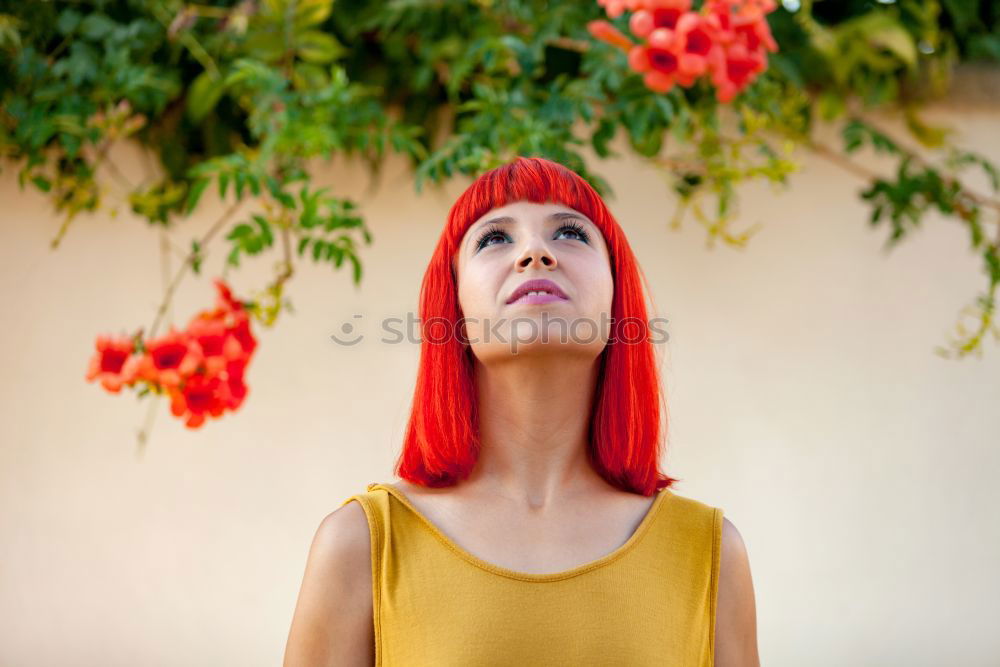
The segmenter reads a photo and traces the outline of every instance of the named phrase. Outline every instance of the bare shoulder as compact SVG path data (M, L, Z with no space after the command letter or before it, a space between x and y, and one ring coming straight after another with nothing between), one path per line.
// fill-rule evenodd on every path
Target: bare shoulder
M293 617L284 659L284 667L332 665L368 666L374 664L374 634L371 565L371 546L368 520L359 502L350 502L325 516L318 526L309 549L304 575Z
M716 614L715 647L715 666L720 667L760 667L757 644L755 599L748 554L741 534L730 520L724 516L722 530L718 599Z

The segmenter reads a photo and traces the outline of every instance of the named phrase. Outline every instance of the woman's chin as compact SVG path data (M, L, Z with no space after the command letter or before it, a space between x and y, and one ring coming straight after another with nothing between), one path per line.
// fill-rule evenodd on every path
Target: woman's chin
M512 340L508 343L495 342L485 345L473 345L473 354L483 363L511 361L517 359L542 358L548 357L569 359L574 358L596 359L606 347L606 341L597 340L590 342L565 341L554 335L546 341L539 339L522 341Z

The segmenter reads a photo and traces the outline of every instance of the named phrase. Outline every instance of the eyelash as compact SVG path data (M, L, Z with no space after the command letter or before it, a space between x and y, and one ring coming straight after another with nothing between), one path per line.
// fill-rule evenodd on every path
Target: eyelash
M476 247L477 251L482 249L486 245L486 241L498 234L504 235L503 229L494 225L490 225L477 240ZM561 232L568 229L576 233L583 242L587 243L591 242L589 236L583 226L575 222L568 222L559 227L557 232Z

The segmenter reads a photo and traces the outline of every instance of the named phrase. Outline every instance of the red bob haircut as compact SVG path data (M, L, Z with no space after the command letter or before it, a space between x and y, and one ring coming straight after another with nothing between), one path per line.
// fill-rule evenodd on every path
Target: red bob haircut
M588 457L595 470L614 487L647 496L678 481L659 472L658 461L665 424L661 430L661 414L666 414L653 345L648 339L650 329L642 286L647 283L621 228L597 192L578 174L558 163L539 157L519 157L479 176L454 203L423 279L419 299L421 350L414 397L401 452L395 464L395 474L409 482L428 487L451 487L467 477L476 463L480 446L472 348L453 334L443 342L428 331L428 323L447 323L454 330L462 316L452 261L468 227L490 210L517 201L560 203L586 215L601 230L610 254L613 289L611 338L602 353L588 436Z

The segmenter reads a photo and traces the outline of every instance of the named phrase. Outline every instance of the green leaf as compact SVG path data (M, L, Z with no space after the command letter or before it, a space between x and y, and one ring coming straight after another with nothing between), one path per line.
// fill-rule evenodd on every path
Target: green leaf
M353 254L348 254L348 260L352 263L353 267L353 281L356 285L360 284L362 276L362 267L360 262L356 256L352 253Z
M249 225L245 223L240 223L230 231L230 232L225 238L228 240L238 240L253 234L253 228Z
M299 256L303 255L305 251L307 246L311 240L309 237L302 237L299 241L297 248L297 253Z
M268 13L277 16L282 15L287 5L287 0L264 0Z
M318 30L307 30L299 34L295 41L295 50L301 59L312 63L327 64L348 52L334 37Z
M191 255L192 259L191 263L192 269L195 274L199 274L203 256L202 258L200 245L197 240L192 239L192 251Z
M237 199L242 199L243 193L246 183L246 173L242 171L236 171L233 175Z
M982 158L980 165L988 177L993 191L996 192L1000 191L1000 174L994 165Z
M321 23L327 19L331 12L333 4L333 0L299 0L295 10L294 25L297 30L302 30Z
M282 33L277 31L259 32L253 34L247 39L245 47L247 52L252 54L263 63L275 63L283 57L285 52L285 43ZM226 87L236 84L252 76L252 71L245 68L234 70L226 79Z
M316 30L308 30L298 35L296 42L296 52L301 59L311 63L326 64L345 54L346 50L333 36Z
M193 122L198 123L216 106L224 90L220 80L208 71L204 71L194 79L188 90L186 102L187 115Z
M286 192L279 190L271 194L287 209L295 209L296 207L295 201L293 196Z
M970 59L982 59L987 60L1000 61L1000 34L985 34L981 35L976 35L971 37L968 44L968 51Z
M821 93L817 101L817 108L821 119L828 122L832 121L844 113L846 106L843 97L835 91L827 90Z
M82 15L73 9L67 9L61 12L56 22L56 30L63 35L68 35L75 31L82 20Z
M947 12L951 17L956 29L959 33L964 33L977 26L982 24L979 18L980 0L943 0L943 4Z
M210 180L206 178L202 178L195 181L190 190L186 201L185 208L186 213L189 214L194 210L204 191L210 183Z
M225 198L225 194L227 190L230 178L229 173L225 172L220 172L218 178L219 196L220 200Z
M868 41L892 52L910 68L915 68L917 57L916 45L912 35L901 25L896 23L884 26L881 30L868 35Z
M109 32L115 28L117 24L104 14L94 13L86 16L83 20L80 26L81 33L87 38L93 41L99 40L106 36Z
M301 62L295 64L293 72L293 78L296 89L320 89L327 85L329 80L325 69L316 64Z
M798 88L805 88L806 84L802 73L796 60L781 53L774 53L768 55L769 66L773 67L780 72L792 83Z
M611 151L607 144L613 139L617 129L617 123L613 119L603 118L600 122L598 128L591 137L592 144L595 150L600 157L605 158L611 155Z
M258 225L260 229L260 239L264 247L270 247L273 243L273 236L270 223L263 216L256 214L251 217Z

